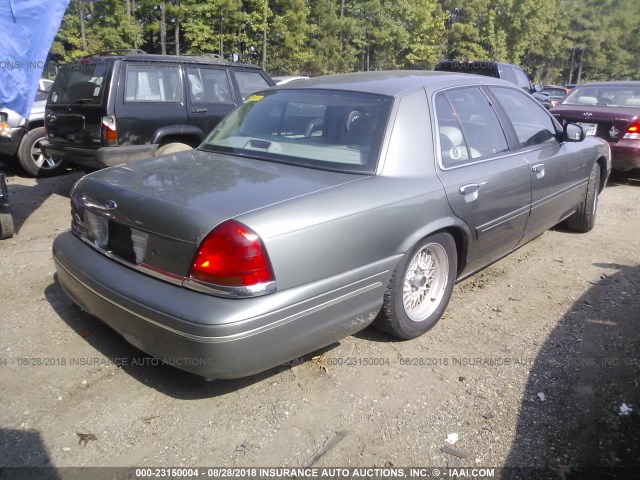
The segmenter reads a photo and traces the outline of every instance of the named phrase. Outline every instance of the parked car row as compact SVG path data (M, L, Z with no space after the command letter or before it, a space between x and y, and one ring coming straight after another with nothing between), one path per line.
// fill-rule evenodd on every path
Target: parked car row
M53 254L59 282L72 301L116 330L133 345L184 370L212 378L232 378L255 374L325 346L372 324L396 338L409 339L424 334L443 316L456 282L498 260L560 222L580 233L594 228L599 196L611 171L611 138L598 138L600 119L593 116L595 125L550 110L550 97L531 85L522 69L494 62L441 64L436 72L397 71L350 74L274 83L262 69L209 57L178 57L128 53L84 58L61 69L51 89L46 107L44 153L55 160L102 170L84 176L71 191L71 229L54 239ZM601 90L579 94L582 85L563 101L589 102L582 97L601 98ZM459 65L481 69L484 75L458 75ZM625 106L631 107L637 93L627 84Z

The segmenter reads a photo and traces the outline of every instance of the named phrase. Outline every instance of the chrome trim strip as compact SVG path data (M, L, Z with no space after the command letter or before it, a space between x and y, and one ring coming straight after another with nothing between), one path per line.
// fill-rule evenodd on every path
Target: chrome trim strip
M81 280L75 275L59 261L54 258L54 262L81 285L92 293L108 303L148 323L177 335L197 342L206 343L220 343L244 339L286 324L330 306L334 305L374 289L382 286L382 282L378 281L315 306L306 309L287 317L284 317L269 324L244 332L222 337L210 337L192 334L175 329L155 320L151 319L121 305L106 297ZM374 278L372 276L362 280L368 280ZM269 313L273 314L278 312L278 310ZM246 319L242 322L245 322L253 319Z
M476 227L476 231L478 235L478 237L482 234L484 234L495 228L499 227L505 223L510 221L523 215L530 216L530 207L531 206L527 205L519 209L511 212L499 218L485 224Z
M127 261L107 250L101 248L84 235L79 235L74 233L78 238L98 252L124 266L161 280L165 281L172 284L180 286L183 284L184 278L177 275L175 276L164 274L156 270L151 269L142 264L139 265L133 264Z
M111 252L100 247L93 242L87 236L75 234L78 238L98 252L115 261L122 265L159 280L167 282L174 285L180 286L209 295L230 298L248 298L260 296L273 293L277 290L277 285L275 281L263 283L252 286L224 286L207 283L188 277L181 276L170 272L166 272L151 265L143 263L136 265L125 260Z
M584 186L588 183L588 178L586 178L574 184L567 187L562 190L537 200L531 204L531 209L533 210L540 207L569 193Z
M233 298L244 298L260 296L273 293L278 289L275 281L266 282L250 286L223 286L204 282L187 276L181 284L185 287L202 293Z

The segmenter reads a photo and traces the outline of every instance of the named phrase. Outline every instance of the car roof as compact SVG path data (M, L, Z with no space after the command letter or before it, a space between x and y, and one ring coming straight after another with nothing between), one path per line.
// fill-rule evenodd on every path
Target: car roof
M109 52L100 52L98 53L89 55L66 65L70 65L80 63L103 62L128 61L158 63L170 63L219 65L260 70L260 66L242 63L230 62L215 54L205 55L168 55L150 54L138 52L122 54L108 55L100 54Z
M383 71L351 73L316 77L308 79L301 83L276 85L273 89L324 89L350 91L369 93L391 96L396 96L420 88L424 88L430 93L449 87L471 85L499 85L513 87L512 83L497 78L465 73L401 70L395 71Z
M580 84L576 86L576 88L586 86L620 86L624 87L625 86L629 87L632 86L636 87L640 86L640 81L604 81L600 82L592 82Z

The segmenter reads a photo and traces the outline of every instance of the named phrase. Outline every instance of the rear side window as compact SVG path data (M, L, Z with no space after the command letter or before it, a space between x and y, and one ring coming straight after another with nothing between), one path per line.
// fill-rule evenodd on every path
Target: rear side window
M529 147L549 142L556 142L556 130L552 119L538 102L531 98L526 94L517 90L501 87L490 87L490 89L497 98L500 104L507 114L515 130L521 148Z
M517 84L515 73L513 68L507 65L503 65L501 66L500 67L500 78L501 78L512 83Z
M529 80L525 73L521 70L516 68L515 70L516 82L517 85L522 88L528 92L531 88L531 85Z
M242 99L243 100L256 91L263 90L270 87L270 86L266 79L257 71L249 71L235 70L234 73Z
M479 88L472 87L453 90L438 94L436 98L436 106L443 162L444 167L452 166L471 160L487 157L508 151L507 141L497 116L483 92ZM457 123L459 130L455 128Z
M130 102L181 102L183 98L182 83L180 77L179 67L175 66L135 65L127 65L126 74L125 101Z
M222 69L200 68L187 68L187 76L189 84L189 95L191 102L198 103L232 103L231 89L228 76L226 70Z
M51 89L48 102L52 104L101 104L107 82L107 78L113 64L109 62L90 62L71 64L62 68L58 73L55 81Z

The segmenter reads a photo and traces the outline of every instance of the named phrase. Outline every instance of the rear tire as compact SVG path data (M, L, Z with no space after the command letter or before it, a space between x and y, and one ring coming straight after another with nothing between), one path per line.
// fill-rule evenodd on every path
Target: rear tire
M12 238L14 234L14 225L12 216L10 211L5 211L4 207L0 207L0 240Z
M566 224L569 229L581 233L586 233L593 229L595 222L600 182L600 166L596 162L593 167L590 175L584 200L581 203L576 211L567 220Z
M27 132L21 141L17 156L19 164L25 172L34 177L48 177L62 173L67 168L67 162L51 157L47 157L41 149L40 145L45 138L45 132L44 127L37 127Z
M453 237L447 233L438 233L421 240L400 262L390 280L385 293L383 307L373 325L381 331L402 339L411 339L420 336L433 327L442 316L450 299L456 278L457 266L457 249Z
M177 142L175 143L170 143L162 146L157 149L154 156L158 156L175 153L183 151L192 150L192 147L186 144Z

